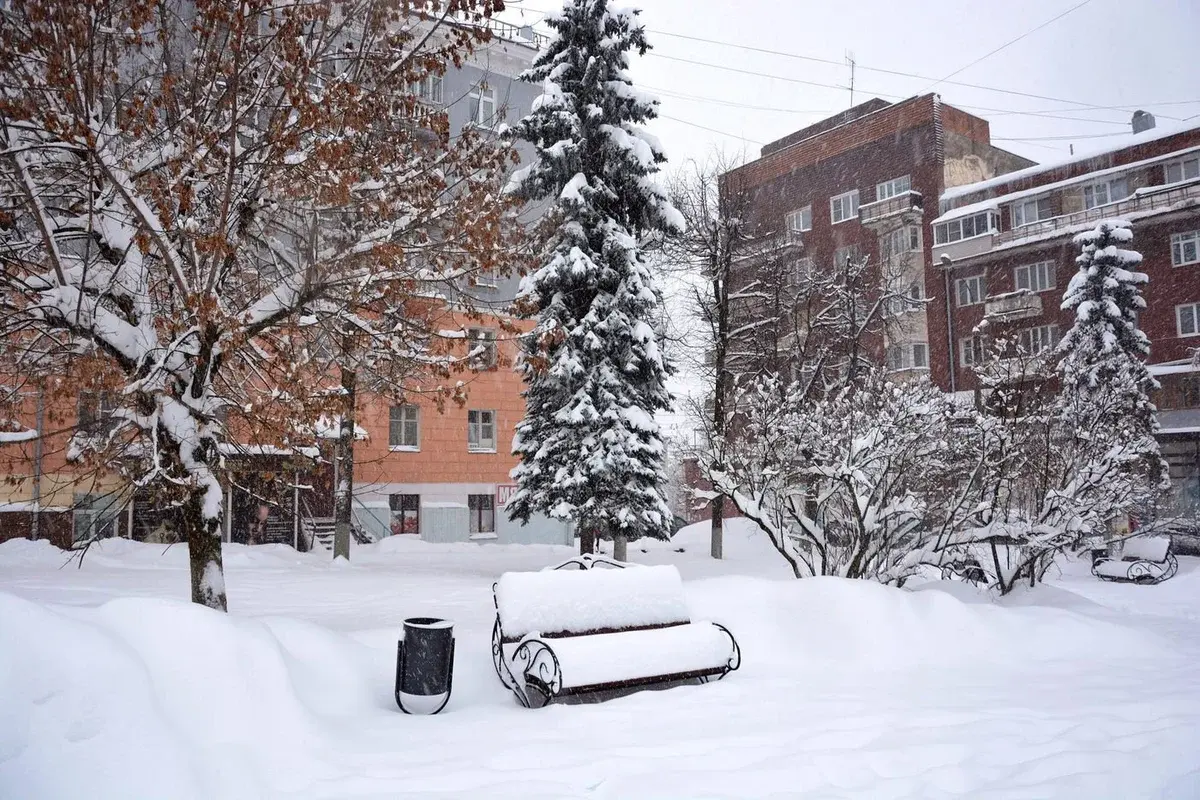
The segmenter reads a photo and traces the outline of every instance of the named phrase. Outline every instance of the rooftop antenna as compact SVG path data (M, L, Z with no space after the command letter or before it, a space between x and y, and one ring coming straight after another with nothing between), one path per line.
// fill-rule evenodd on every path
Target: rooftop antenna
M849 67L850 71L850 80L849 84L850 100L850 106L853 107L854 103L855 68L856 64L853 54L850 50L846 52L845 60Z

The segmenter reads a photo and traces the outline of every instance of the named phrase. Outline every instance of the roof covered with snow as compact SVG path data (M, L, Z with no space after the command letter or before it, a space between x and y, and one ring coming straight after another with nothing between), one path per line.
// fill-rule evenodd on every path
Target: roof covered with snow
M1200 124L1165 128L1156 128L1137 134L1130 134L1128 138L1120 138L1119 143L1080 152L1062 159L1053 160L1020 170L1003 174L987 180L950 188L944 191L941 198L943 203L951 203L959 199L1059 169L1086 162L1097 157L1116 153L1137 146L1192 132L1200 133ZM1129 164L1114 169L1124 169L1135 165ZM1045 191L1048 187L1038 187L1035 191ZM1179 155L1175 153L1162 159Z

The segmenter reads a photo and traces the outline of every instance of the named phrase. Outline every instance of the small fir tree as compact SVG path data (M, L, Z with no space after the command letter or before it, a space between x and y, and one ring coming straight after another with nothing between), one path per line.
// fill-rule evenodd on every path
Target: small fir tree
M517 305L524 315L538 319L519 367L526 383L526 417L517 427L512 449L522 460L512 473L520 488L507 506L511 518L527 521L535 512L574 522L581 532L581 549L589 551L595 534L614 539L615 556L623 559L625 541L643 536L669 538L671 516L665 496L664 444L653 415L670 407L665 381L670 371L660 348L661 297L641 251L647 236L682 228L682 219L652 178L665 158L657 141L640 127L656 115L657 102L637 92L627 74L629 51L644 54L649 48L636 11L610 10L607 0L571 0L547 22L557 35L522 78L544 86L532 112L515 127L515 135L535 145L537 160L516 174L508 190L524 200L550 200L549 234L539 267L524 282Z

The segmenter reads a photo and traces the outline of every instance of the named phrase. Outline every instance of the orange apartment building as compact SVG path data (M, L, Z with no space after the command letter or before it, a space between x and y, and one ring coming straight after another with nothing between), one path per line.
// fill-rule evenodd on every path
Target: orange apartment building
M481 369L455 376L466 384L468 401L462 407L448 402L443 411L417 392L409 405L392 407L382 398L360 394L355 462L354 518L361 541L399 534L418 535L429 541L571 543L574 533L567 523L535 518L526 526L508 522L502 507L513 488L508 474L517 462L510 452L514 428L524 413L521 378L511 368L519 343L500 325L520 283L517 277L500 277L471 289L481 320L469 323L462 335L488 341ZM41 393L31 385L1 417L43 434L37 439L0 443L0 540L17 537L47 538L63 547L95 536L114 535L153 540L169 536L165 513L131 493L116 475L83 474L66 462L69 440L78 427L106 425L104 395L80 390L68 375L46 379L59 389ZM295 452L230 444L225 454L225 541L285 542L302 548L329 543L332 529L332 491L338 470L329 445ZM444 105L453 132L469 125L486 129L525 115L541 88L515 80L532 62L542 38L530 29L492 22L493 40L460 65L419 87L424 101Z

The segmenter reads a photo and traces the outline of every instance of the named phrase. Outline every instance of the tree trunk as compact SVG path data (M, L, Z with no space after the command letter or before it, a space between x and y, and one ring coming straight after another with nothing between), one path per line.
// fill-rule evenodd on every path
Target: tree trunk
M205 518L203 510L204 489L194 493L182 507L182 525L188 546L191 584L191 598L192 602L222 611L227 611L227 600L223 574L222 544L220 533L220 517Z
M335 487L334 510L335 529L333 558L349 559L349 545L351 532L353 488L356 376L355 372L343 366L341 370L341 382L344 402L341 417L335 456L339 465L338 481Z
M595 553L595 542L596 540L595 529L588 524L582 524L580 527L580 555Z
M613 559L622 563L627 561L627 539L624 533L614 533L613 540Z
M723 525L724 497L719 495L711 503L711 538L710 553L712 558L719 560L723 558Z

